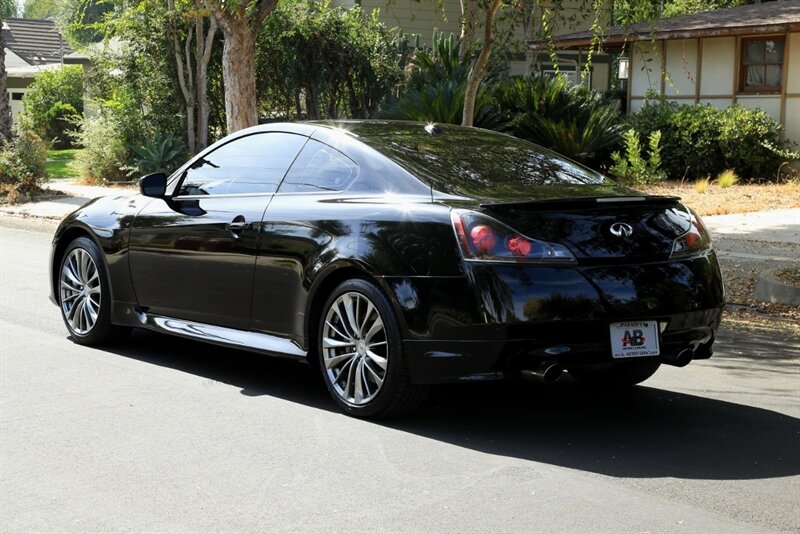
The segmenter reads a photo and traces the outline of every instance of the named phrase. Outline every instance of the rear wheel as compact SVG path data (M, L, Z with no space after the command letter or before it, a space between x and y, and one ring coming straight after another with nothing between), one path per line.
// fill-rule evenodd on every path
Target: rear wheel
M74 342L85 345L100 345L124 336L131 329L113 326L110 317L111 302L109 284L104 267L102 254L97 245L88 237L79 237L70 243L65 251L60 264L57 293L62 316Z
M640 383L648 379L657 371L661 363L653 359L643 359L616 363L610 367L599 369L588 369L582 368L570 369L568 372L580 382L598 386L628 386Z
M337 287L328 299L321 314L318 335L318 351L323 378L331 395L342 410L351 415L362 417L381 417L406 413L414 410L423 402L428 392L428 387L411 384L403 357L401 339L398 325L390 305L380 290L371 283L364 280L357 279L344 282Z

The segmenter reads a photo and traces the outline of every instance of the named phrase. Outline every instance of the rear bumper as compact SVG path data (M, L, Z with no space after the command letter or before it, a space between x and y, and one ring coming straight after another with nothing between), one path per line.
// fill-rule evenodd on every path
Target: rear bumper
M679 261L637 265L557 267L466 264L466 276L457 278L388 278L384 280L395 297L404 331L404 352L412 379L415 383L437 383L493 376L509 370L532 368L546 361L553 361L566 368L609 365L615 361L611 356L610 323L645 319L659 322L661 326L659 359L668 361L687 348L694 350L694 359L709 358L724 305L724 296L718 264L713 251L700 257Z
M514 328L515 334L526 333L525 337L508 336L503 339L473 339L481 336L481 328L473 327L462 339L440 340L405 340L403 347L413 381L417 383L438 383L498 377L507 372L536 368L543 362L554 362L565 368L608 366L617 360L612 359L609 323L605 321L583 322L564 321L557 323L529 324L524 329ZM709 358L722 312L721 308L656 317L665 328L660 337L660 356L655 357L664 362L672 362L685 348L694 351L693 359ZM495 332L486 332L491 336Z

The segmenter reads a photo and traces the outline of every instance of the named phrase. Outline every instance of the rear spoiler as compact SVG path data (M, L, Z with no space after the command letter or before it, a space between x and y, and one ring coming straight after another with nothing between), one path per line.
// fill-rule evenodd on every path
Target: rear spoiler
M483 202L479 205L488 208L504 208L517 209L527 207L546 210L561 207L581 207L585 208L594 207L613 207L638 204L657 205L671 205L680 201L680 197L669 196L643 195L641 196L597 197L584 197L518 201L498 202Z

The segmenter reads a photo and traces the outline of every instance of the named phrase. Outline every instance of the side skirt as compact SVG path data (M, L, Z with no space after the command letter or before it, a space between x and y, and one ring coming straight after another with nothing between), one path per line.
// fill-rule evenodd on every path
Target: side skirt
M180 319L150 314L140 311L135 311L138 322L136 326L160 332L218 345L261 353L273 356L286 357L296 359L307 359L307 353L294 342L288 339L258 332L245 331Z

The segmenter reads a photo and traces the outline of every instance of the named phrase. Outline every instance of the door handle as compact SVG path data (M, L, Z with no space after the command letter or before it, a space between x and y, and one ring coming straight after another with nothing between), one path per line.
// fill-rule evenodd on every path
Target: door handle
M226 224L225 227L228 230L235 236L233 237L238 237L241 232L248 227L249 223L248 224L243 216L239 215L234 218L231 222Z

